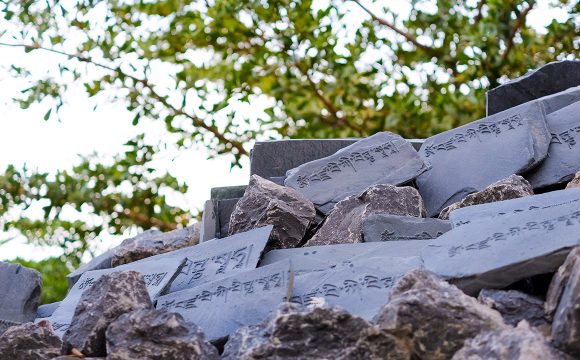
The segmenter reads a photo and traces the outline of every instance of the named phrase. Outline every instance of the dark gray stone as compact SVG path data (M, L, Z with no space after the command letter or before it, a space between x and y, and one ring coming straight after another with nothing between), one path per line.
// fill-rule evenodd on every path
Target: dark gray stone
M200 242L204 242L215 238L217 231L217 218L214 206L214 202L211 200L207 200L204 204L204 206L201 223L200 236Z
M487 220L500 216L534 210L551 208L575 203L580 205L580 189L570 189L550 192L542 194L485 204L476 205L458 209L451 212L449 217L453 227L457 227L471 223L472 221Z
M481 303L488 306L493 309L498 311L502 316L506 324L516 326L520 321L525 320L532 326L538 327L547 325L544 309L544 302L540 299L515 290L502 290L484 289L479 294L478 299Z
M383 184L398 185L408 183L429 168L421 159L408 141L395 134L387 132L381 132L357 142L343 149L330 156L306 163L296 168L289 170L286 175L285 185L295 189L311 200L320 210L326 213L338 202L349 196L358 194L372 185Z
M279 359L297 360L318 359L353 360L373 359L396 360L411 360L411 353L405 343L386 332L360 318L338 309L323 308L319 307L305 310L301 310L290 304L284 304L279 307L277 312L264 322L256 326L241 328L232 336L226 345L222 359L226 360Z
M434 240L423 249L422 258L427 269L445 278L452 279L454 283L467 293L472 294L483 288L501 288L522 279L535 275L553 272L561 265L571 248L580 244L580 212L577 204L571 204L502 216L486 221L477 221L454 229Z
M39 303L42 286L42 282L41 275L35 270L27 268L19 264L13 264L0 262L0 320L17 323L28 322L34 320Z
M246 185L240 185L236 186L219 187L211 188L210 193L210 199L215 201L227 199L238 198L242 197L246 189Z
M520 77L509 81L491 90L486 93L487 114L492 115L524 103L543 97L563 91L572 87L580 85L580 61L574 60L566 60L547 64Z
M70 288L76 283L83 273L94 270L107 269L112 267L112 260L115 250L116 249L110 249L94 258L74 271L67 275L67 281Z
M398 338L405 339L410 345L416 358L424 360L439 360L448 359L463 346L465 341L483 332L501 329L506 327L499 313L479 303L473 298L464 294L461 290L443 281L427 271L419 269L408 273L399 280L391 291L390 301L382 308L375 321L381 328L387 330Z
M181 315L153 309L145 309L123 314L110 324L106 331L107 351L107 360L157 360L161 359L180 360L202 359L206 360L219 359L218 351L215 347L205 341L205 335L196 325L186 323Z
M444 220L429 218L421 218L410 216L387 215L383 214L375 214L365 218L362 225L364 242L394 241L411 240L426 240L435 239L451 229L451 222Z
M373 185L358 195L351 196L339 202L312 238L307 241L306 246L328 245L342 243L356 243L363 242L362 229L363 220L372 214L386 214L421 217L425 216L425 208L421 197L416 189L408 186L400 187L389 185Z
M222 238L228 236L230 218L235 209L236 205L241 198L235 198L233 199L226 199L217 201L217 217L218 223L217 227L220 232L215 237Z
M61 302L55 302L53 303L40 305L37 310L36 318L46 318L51 316L54 312L61 304Z
M59 337L53 334L49 324L43 323L38 325L31 323L27 323L20 325L11 327L0 336L0 359L7 360L44 360L59 356L62 343Z
M580 171L578 172L577 172L572 180L566 185L566 189L579 188L580 188Z
M545 119L543 105L538 102L517 106L511 109L442 133L426 139L419 152L423 159L431 164L432 168L417 178L416 182L425 203L428 216L432 217L437 215L447 206L459 201L469 194L483 189L493 183L514 174L521 174L534 167L546 157L551 137Z
M0 335L6 331L9 328L13 326L17 326L22 324L20 323L14 322L0 319Z
M194 288L170 294L160 297L157 303L157 308L181 314L186 320L200 326L210 340L218 339L229 335L242 326L254 325L262 321L282 302L291 295L293 275L290 270L290 261L285 261L242 273L217 281L197 286Z
M86 356L106 356L106 345L105 332L108 326L123 314L140 309L151 309L153 306L147 290L146 282L141 274L135 271L123 271L102 276L88 290L83 293L74 313L70 326L63 337L63 353L68 355L74 347Z
M576 264L580 262L580 248L577 247L572 249L566 258L565 262L560 266L552 278L546 297L546 300L544 306L546 315L549 320L552 321L562 295L569 281L571 275L575 268L580 265Z
M313 204L301 194L294 189L277 185L256 175L252 175L250 182L243 197L237 203L235 209L232 213L228 230L230 235L249 230L260 226L269 225L274 225L268 244L268 249L281 248L290 248L298 246L302 241L307 231L314 223L316 213Z

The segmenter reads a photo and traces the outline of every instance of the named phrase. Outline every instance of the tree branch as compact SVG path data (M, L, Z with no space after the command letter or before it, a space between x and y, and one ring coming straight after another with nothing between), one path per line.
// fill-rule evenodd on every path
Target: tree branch
M475 18L474 19L475 24L480 23L478 22L482 19L483 15L482 10L483 12L483 6L488 2L485 0L481 0L478 5L477 8L477 14Z
M528 14L535 4L535 1L530 1L528 7L521 12L513 28L507 43L506 48L504 52L501 57L501 61L502 65L506 60L513 47L515 35L516 35L523 25Z

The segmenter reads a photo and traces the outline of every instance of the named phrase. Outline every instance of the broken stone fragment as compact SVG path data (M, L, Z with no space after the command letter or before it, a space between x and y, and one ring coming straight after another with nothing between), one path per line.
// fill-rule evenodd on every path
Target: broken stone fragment
M465 341L476 336L482 332L502 329L506 327L501 316L498 312L479 303L476 299L466 295L456 287L445 282L426 270L418 269L409 272L399 280L391 291L390 301L383 307L375 319L379 327L388 331L399 338L407 340L412 348L414 356L423 360L439 360L448 359L463 346Z
M33 323L26 323L21 325L10 327L4 334L0 335L0 359L11 360L44 360L59 356L62 343L59 337L54 334L50 326L47 322L42 322L37 325Z
M580 188L580 171L578 172L577 172L572 180L567 184L566 189L575 188Z
M68 355L74 347L86 356L106 356L105 332L108 326L122 314L139 309L149 309L153 308L143 276L135 271L123 271L102 276L87 290L83 293L74 313L70 326L63 337L63 352Z
M547 325L543 306L544 302L540 299L529 295L519 291L511 290L500 290L484 289L479 294L478 299L481 303L488 306L493 309L498 311L503 317L506 324L516 326L520 321L525 320L531 325L537 327Z
M132 262L156 255L195 245L199 242L200 230L201 223L197 223L193 225L182 229L178 229L168 232L161 232L157 230L148 230L132 238L126 239L117 247L112 259L112 266L114 267Z
M40 300L42 285L41 275L35 270L27 268L19 264L11 264L0 261L0 321L6 321L10 323L22 323L34 320Z
M416 189L408 186L400 187L389 185L374 185L357 195L351 196L337 203L330 214L317 232L304 246L311 246L363 242L362 227L363 221L372 214L387 214L404 216L425 217L425 208L421 196Z
M512 175L507 178L494 183L482 190L468 195L460 201L453 204L443 209L439 216L440 219L449 219L449 214L454 210L474 205L489 203L506 200L518 198L531 195L534 195L531 185L522 177L518 175Z
M107 351L107 360L131 360L135 359L146 360L168 359L175 360L182 360L199 359L210 360L219 358L217 350L214 346L206 342L205 337L200 328L195 325L187 323L181 315L160 310L151 310L145 309L123 314L108 326L106 331Z
M248 186L242 198L238 201L230 219L229 228L229 235L268 225L274 225L267 249L293 248L300 244L307 231L314 222L315 210L313 203L294 189L278 185L256 175L252 175Z
M580 247L576 247L569 253L564 262L558 269L552 278L546 297L546 299L544 307L547 318L551 321L557 308L563 293L566 287L570 277L576 266L576 262L580 262Z

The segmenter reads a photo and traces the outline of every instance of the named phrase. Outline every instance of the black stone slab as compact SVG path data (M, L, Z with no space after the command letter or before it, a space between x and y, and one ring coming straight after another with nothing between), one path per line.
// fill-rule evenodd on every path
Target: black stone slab
M240 185L236 186L220 187L211 188L210 193L210 200L221 200L226 199L237 198L242 197L246 189L246 185Z
M580 61L576 60L566 60L547 64L520 77L507 82L487 92L486 96L487 114L492 115L521 104L580 85Z
M419 151L422 158L431 164L432 168L417 178L416 183L425 203L428 216L433 217L440 213L446 206L459 201L467 195L480 190L495 182L514 174L521 174L532 168L546 157L551 136L548 130L544 115L543 105L538 102L534 102L516 107L506 111L442 133L427 139Z
M73 285L77 282L81 275L87 271L111 268L111 263L114 253L115 249L111 249L94 258L74 271L67 275L67 281L70 289Z
M15 264L0 262L0 320L19 323L32 321L35 317L38 305L39 305L42 282L40 274L35 270L27 268L19 264Z
M40 305L37 310L36 318L45 318L50 317L59 306L60 306L61 302L59 301L60 302L55 302L53 303Z
M450 221L443 220L432 218L420 218L408 216L404 216L380 214L376 214L368 217L363 221L363 238L365 242L391 241L412 240L426 240L435 239L451 229L451 225Z
M257 324L263 320L283 302L291 295L292 274L289 260L245 272L214 282L203 284L192 289L176 292L159 298L156 308L179 313L188 321L200 326L209 340L213 340L227 336L242 326L248 326Z
M204 204L204 208L202 216L200 234L200 242L204 242L215 238L217 230L217 219L215 211L214 202L211 200L207 200Z
M505 215L520 213L527 211L557 207L562 205L577 204L580 208L580 189L566 189L542 194L484 204L476 205L462 208L452 211L449 218L453 227L457 227L468 224L473 221L478 221Z
M217 212L218 226L219 232L215 237L222 238L228 235L229 224L232 212L234 211L236 205L241 198L235 198L232 199L217 200Z
M360 193L372 185L379 184L399 185L409 182L428 169L426 165L408 141L397 135L387 132L381 132L342 149L330 156L306 163L296 168L289 170L286 175L285 185L295 189L309 199L320 209L325 212L330 210L334 203L344 199L348 196Z
M475 221L452 230L432 241L423 249L422 256L425 268L453 282L468 294L475 294L483 288L502 288L519 280L535 275L553 272L561 265L571 248L580 245L580 207L575 203L502 216L485 221Z

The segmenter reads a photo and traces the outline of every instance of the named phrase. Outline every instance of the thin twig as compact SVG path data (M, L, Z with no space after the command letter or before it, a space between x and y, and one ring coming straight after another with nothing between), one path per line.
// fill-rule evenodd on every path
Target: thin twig
M504 63L507 59L507 58L513 47L514 43L514 39L518 31L521 29L530 10L534 7L535 3L534 1L531 1L529 6L521 12L518 18L516 23L513 28L507 43L506 49L502 55L501 59L501 63Z

